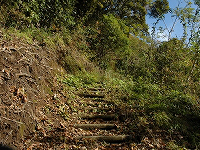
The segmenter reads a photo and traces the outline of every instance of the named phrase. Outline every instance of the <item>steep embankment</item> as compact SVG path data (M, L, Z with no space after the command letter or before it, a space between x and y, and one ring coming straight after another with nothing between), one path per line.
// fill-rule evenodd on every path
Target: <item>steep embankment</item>
M26 143L27 137L33 134L37 126L39 131L39 126L42 120L43 115L41 111L46 104L47 106L48 100L55 91L56 81L55 75L61 67L57 64L57 57L52 50L45 47L41 47L37 44L30 44L26 42L23 38L18 38L11 34L9 39L5 38L5 33L1 32L0 43L0 108L0 131L1 143L6 144L10 144L18 147L19 149L25 146L26 148L30 144Z
M59 104L60 106L61 101L54 101L54 95L60 94L60 99L66 101L66 97L58 92L61 88L58 84L56 75L63 73L62 67L58 64L59 58L56 50L33 41L30 45L26 39L16 37L15 34L9 34L1 31L0 34L0 138L0 143L3 144L10 145L19 149L36 147L43 148L48 148L50 144L45 144L45 138L55 145L56 145L62 141L58 139L61 135L57 136L52 136L52 139L49 139L51 135L49 134L57 134L56 129L60 124L63 119L60 113ZM58 47L58 51L63 48Z

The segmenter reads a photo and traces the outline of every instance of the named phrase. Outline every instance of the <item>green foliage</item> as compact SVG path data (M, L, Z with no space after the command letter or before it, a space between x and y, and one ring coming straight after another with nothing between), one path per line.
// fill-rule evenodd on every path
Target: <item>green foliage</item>
M65 69L66 70L69 72L75 73L76 72L81 70L82 68L81 64L80 63L76 61L74 57L70 55L68 55L69 52L62 51L64 52L61 53L60 51L60 58L59 62Z
M183 143L187 143L187 146L193 147L194 144L198 143L199 139L198 138L199 130L197 131L199 124L199 116L200 114L198 104L194 95L190 93L187 94L181 90L176 89L171 86L167 86L167 84L163 85L159 83L151 83L150 81L140 77L137 81L133 81L133 79L124 77L119 74L113 74L111 71L106 73L106 77L104 83L106 83L106 87L116 92L112 94L117 98L122 100L120 103L124 103L123 102L134 109L135 107L144 112L144 115L138 117L138 123L146 128L152 128L149 124L153 124L153 129L161 129L166 131L171 135L171 139L175 141L177 147ZM177 142L173 135L177 134L181 134L179 135L188 138L179 139ZM169 147L173 146L169 143Z
M36 22L33 23L40 23L38 24L42 27L49 27L54 24L57 28L58 27L65 25L72 25L73 23L73 19L71 15L73 10L73 1L58 1L48 0L50 1L43 0L39 0L41 1L35 1L32 3L28 3L28 7L30 8L27 13L31 15L29 16L27 16L31 18L31 20L36 19ZM36 14L31 14L32 12ZM38 17L35 17L36 16Z
M92 28L93 29L88 30L88 37L87 41L89 42L90 48L90 49L94 50L96 55L94 56L96 60L101 61L99 60L104 60L105 66L104 66L106 69L106 65L107 66L111 56L117 58L119 58L127 53L128 50L129 52L129 48L128 46L129 40L127 36L128 32L129 31L127 26L120 20L116 18L112 15L104 15L104 16L101 22L97 25L96 29Z
M185 86L184 82L187 80L189 72L193 65L191 59L192 61L193 54L189 52L191 49L186 48L184 43L180 40L174 38L167 42L163 42L158 46L153 48L151 47L143 41L135 37L130 37L129 44L130 49L122 59L117 61L119 68L122 73L131 75L135 81L141 78L148 81L157 83L157 82L168 85L173 86L180 89Z
M163 42L154 52L153 54L154 58L154 62L156 69L156 75L160 81L169 84L176 81L176 77L178 80L178 76L183 75L183 76L186 75L185 72L186 74L185 70L187 70L187 66L192 64L186 64L185 62L187 61L188 49L184 48L184 46L183 42L176 39L171 39L171 40L167 42Z
M116 65L117 67L122 73L132 75L136 80L138 77L147 76L148 76L148 68L149 70L151 64L148 64L149 61L148 60L150 56L149 55L149 45L145 42L134 36L131 36L130 34L129 41L129 51L126 52L126 55L122 55L121 59L118 59ZM149 68L148 67L149 65Z
M148 27L145 22L145 17L147 13L145 8L147 5L147 1L142 0L138 0L133 2L132 0L115 0L117 1L112 1L103 6L106 8L106 13L110 13L114 15L114 16L123 20L126 25L127 26L131 29L132 33L136 34L141 33L147 34L148 32Z
M151 16L156 17L158 17L168 12L169 8L169 6L167 0L162 1L158 0L155 2L147 0L139 0L135 1L129 0L101 0L97 1L93 0L85 1L77 0L77 2L75 6L75 10L77 14L77 19L81 19L86 25L90 24L94 24L101 19L104 15L108 15L111 14L117 18L122 20L123 22L124 20L125 25L129 27L131 32L138 35L139 34L148 34L148 26L145 21L147 21L145 19L147 12L146 10L147 6L151 6L150 8Z
M198 0L194 0L196 5L198 5L200 8L200 1Z
M161 17L168 12L170 8L169 9L169 4L167 0L157 0L151 4L150 5L149 15L152 17L156 18Z
M101 24L103 26L100 26L101 34L100 40L103 47L104 51L108 51L105 53L112 51L110 52L114 51L118 52L121 54L125 51L127 50L128 43L129 41L127 35L128 34L127 31L126 26L112 15L105 15ZM103 55L105 55L104 53Z
M29 23L27 19L26 18L25 14L23 14L19 5L19 1L18 0L12 1L8 0L10 1L1 1L0 6L0 15L1 25L4 27L8 27L12 26L16 27L14 26L27 25Z
M199 8L194 9L192 5L193 3L191 1L187 1L185 7L183 8L177 7L174 9L172 11L173 16L171 17L176 17L180 22L182 25L184 30L183 31L183 35L182 39L185 40L189 39L188 41L188 45L192 44L190 43L196 41L196 39L198 39L199 25L200 20ZM195 4L199 5L198 4L198 1L195 0Z
M85 72L80 72L75 75L69 74L67 74L63 76L58 76L58 80L63 83L67 85L68 88L72 90L75 89L79 89L87 87L91 87L96 86L94 85L101 81L101 76L97 73L93 72L95 73L90 73L90 74L86 72L84 73Z
M178 144L174 142L176 141L171 141L167 143L167 149L174 150L183 150L186 149L182 147L177 145Z
M174 116L187 117L193 114L199 113L197 111L196 102L194 98L190 95L185 94L182 92L177 91L173 90L169 91L162 91L163 94L161 95L155 95L154 93L155 98L153 101L149 101L148 104L147 108L147 112L154 112L158 113L161 112L165 112L168 114L170 114L170 117Z
M64 26L71 26L74 24L72 15L73 9L74 1L57 1L51 0L27 1L16 0L14 1L5 1L7 2L2 1L1 4L1 8L0 10L1 14L0 16L1 20L1 24L6 27L14 26L15 27L22 29L25 27L35 26L36 27L49 27L53 26L53 28Z
M80 21L79 19L83 20L86 24L92 23L96 22L99 18L101 18L103 14L102 13L103 5L102 3L106 1L104 0L97 0L99 1L93 0L86 0L88 1L77 0L75 6L75 10L77 14L77 19Z
M88 86L90 86L99 82L100 80L100 75L97 73L93 72L93 73L88 74L90 73L81 73L77 76L80 78L81 78L81 80L83 84L83 85Z
M169 127L171 120L169 116L164 112L157 112L159 113L154 113L153 118L158 125L162 127L162 126L165 127Z

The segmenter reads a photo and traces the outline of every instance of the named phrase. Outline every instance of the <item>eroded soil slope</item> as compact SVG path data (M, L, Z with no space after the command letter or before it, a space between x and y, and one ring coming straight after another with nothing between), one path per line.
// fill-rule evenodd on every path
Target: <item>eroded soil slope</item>
M25 41L16 37L12 34L10 40L5 40L4 33L0 32L0 143L3 144L10 145L19 149L28 148L34 143L36 131L41 131L42 134L46 134L43 125L45 119L48 120L48 119L44 117L43 110L48 104L50 99L52 99L52 95L58 90L58 87L56 79L56 75L59 71L61 67L57 63L57 55L52 49L45 47L40 46L36 43L34 44L30 44ZM53 128L55 124L60 122L55 119L59 119L59 116L51 116L57 113L50 113L49 116L52 122L48 124Z

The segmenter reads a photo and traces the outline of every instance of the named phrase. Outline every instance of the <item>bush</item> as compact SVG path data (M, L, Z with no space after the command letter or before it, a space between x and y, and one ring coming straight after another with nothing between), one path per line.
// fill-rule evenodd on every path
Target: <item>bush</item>
M155 72L153 73L156 78L160 83L176 87L176 88L180 88L183 83L187 77L187 73L189 68L191 68L191 64L189 52L189 49L185 48L184 43L181 41L175 38L169 41L161 43L154 51L153 54L153 63L155 67Z
M1 3L0 15L1 23L4 27L9 27L11 26L16 27L22 29L25 27L35 26L36 27L48 27L48 28L52 26L54 28L63 26L63 25L68 27L73 25L74 24L73 17L72 17L74 1L65 1L63 0L59 1L49 0L29 1L30 0L23 1L19 0L11 1L10 0L5 2L3 0Z
M137 37L130 35L129 40L129 50L123 58L117 61L117 66L120 71L127 75L128 74L132 76L137 80L140 77L144 77L149 75L148 69L152 67L151 66L149 59L149 45L145 42Z
M108 66L109 62L112 58L117 59L121 58L121 56L125 55L128 50L129 50L129 45L128 47L129 40L128 36L129 32L128 27L120 20L119 20L112 15L108 15L104 15L101 21L97 23L95 27L92 27L88 28L87 33L87 40L90 46L90 50L91 49L94 51L95 55L95 59L103 64L104 61L105 67L106 69L107 67L105 66Z

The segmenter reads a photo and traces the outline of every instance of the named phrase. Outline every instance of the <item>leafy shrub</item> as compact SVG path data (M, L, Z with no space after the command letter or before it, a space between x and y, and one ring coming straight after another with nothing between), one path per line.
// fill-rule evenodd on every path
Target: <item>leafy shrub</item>
M129 51L126 52L126 55L125 55L120 59L117 60L117 67L120 71L122 73L130 75L136 80L140 77L144 77L149 75L149 68L153 67L149 60L150 59L149 52L149 45L145 42L137 37L130 35L129 40Z
M110 63L108 63L111 58L111 56L117 59L126 54L126 53L129 49L128 45L129 41L128 36L127 38L128 31L129 31L127 26L120 20L119 20L112 15L104 15L101 21L98 23L97 24L95 28L89 28L87 37L88 37L87 41L89 42L90 48L91 49L94 51L95 55L96 56L94 56L96 60L102 63L104 62L105 64L105 66L109 64Z
M171 120L169 116L164 112L156 112L158 113L154 113L153 118L158 125L162 127L169 127Z
M190 59L190 56L188 52L189 51L188 49L184 47L184 43L183 42L179 40L174 38L174 39L169 40L171 41L163 42L158 48L157 47L153 53L154 64L155 68L156 71L153 73L157 80L161 82L162 83L170 85L179 85L175 88L179 88L183 81L185 81L187 75L187 71L186 70L191 67L191 63L189 59Z
M1 7L0 11L1 15L0 15L2 26L8 27L13 26L22 29L25 27L29 27L33 25L36 27L49 27L53 26L53 28L60 27L64 25L67 26L72 26L74 23L72 15L73 9L74 1L59 1L49 0L29 1L30 0L24 1L20 0L10 1L11 0L4 2L3 0L1 3Z
M129 40L127 36L128 31L127 29L128 27L123 24L124 23L118 20L114 16L110 15L104 15L104 17L100 27L101 31L101 35L100 40L103 48L105 52L103 55L104 55L109 52L117 52L121 54L123 54L128 48L128 44Z
M63 76L58 76L59 81L67 85L68 88L73 90L74 89L78 89L88 87L93 87L93 86L101 81L101 76L97 73L90 73L90 74L86 72L80 72L75 75L71 74L67 74Z

